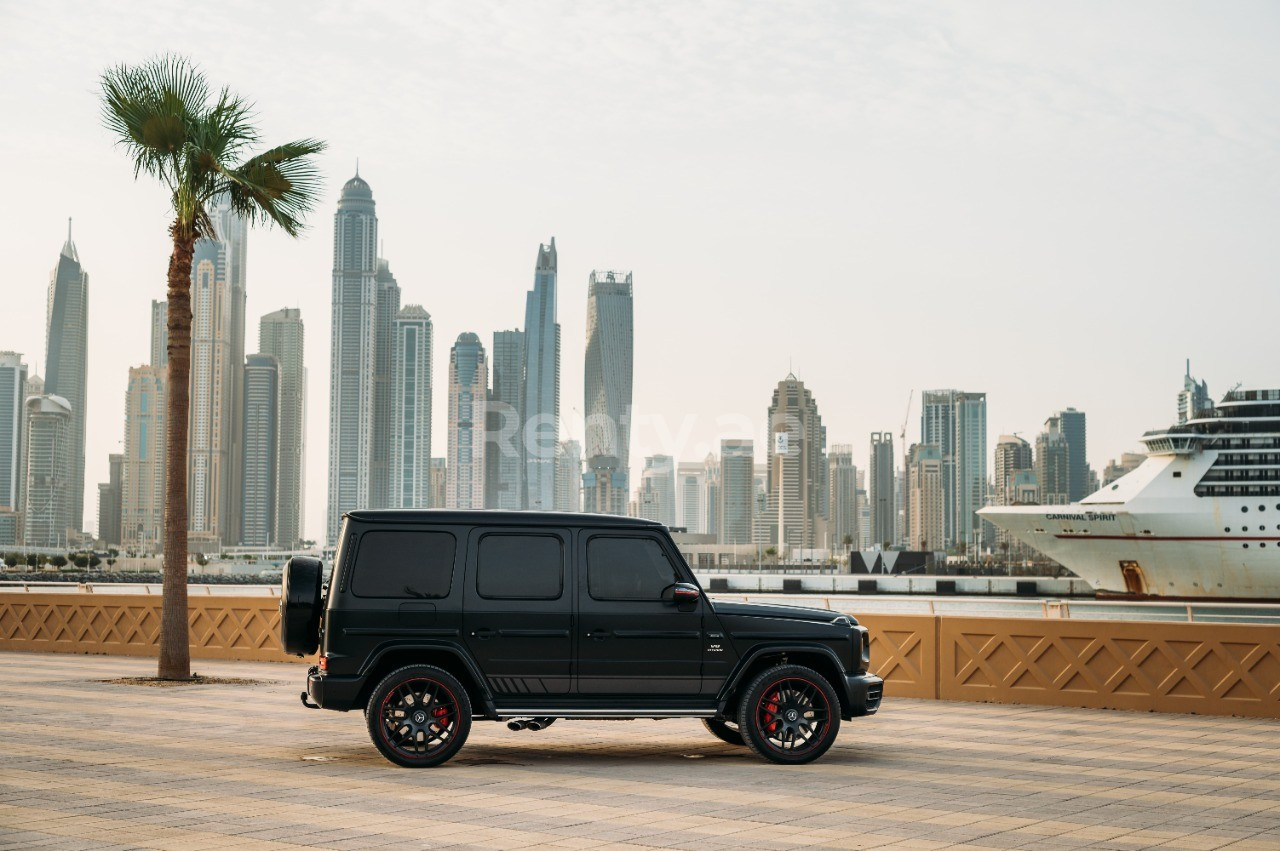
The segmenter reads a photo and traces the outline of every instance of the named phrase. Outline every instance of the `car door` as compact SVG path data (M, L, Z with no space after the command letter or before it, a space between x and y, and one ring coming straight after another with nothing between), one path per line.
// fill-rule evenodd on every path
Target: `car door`
M465 641L501 704L504 695L566 694L571 690L573 596L570 567L570 536L568 530L545 528L491 528L474 528L469 540L464 621Z
M707 605L704 599L680 606L662 598L671 585L691 579L683 575L678 557L669 552L662 537L654 533L622 531L585 531L579 538L577 659L576 691L583 695L628 695L649 697L673 694L697 695L701 689L702 645L702 619Z

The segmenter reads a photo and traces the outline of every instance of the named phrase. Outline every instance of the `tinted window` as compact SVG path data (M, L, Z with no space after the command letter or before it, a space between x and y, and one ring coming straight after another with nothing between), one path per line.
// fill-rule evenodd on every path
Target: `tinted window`
M558 599L561 595L563 580L563 558L561 541L558 537L542 535L514 535L488 534L480 539L477 560L477 591L480 596L491 599Z
M657 541L645 538L604 537L592 537L588 545L588 581L589 593L593 598L603 600L659 600L663 590L678 580L676 572Z
M352 589L355 594L362 597L441 598L449 594L453 572L456 544L454 536L448 533L415 531L370 531L360 537Z

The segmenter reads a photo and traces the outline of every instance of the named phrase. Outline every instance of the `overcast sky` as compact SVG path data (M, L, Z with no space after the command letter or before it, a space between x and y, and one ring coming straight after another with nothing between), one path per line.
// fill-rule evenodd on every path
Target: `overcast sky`
M166 196L133 172L98 120L97 77L106 66L176 50L197 59L211 79L255 100L267 142L310 136L326 139L324 198L301 240L268 230L249 234L247 351L256 350L258 316L286 305L300 307L306 324L309 379L306 533L323 534L326 479L332 217L339 189L356 165L374 191L385 252L407 303L421 303L435 319L435 455L445 454L448 349L461 331L476 331L489 348L494 330L521 326L538 244L555 234L559 251L563 431L580 437L586 282L593 267L635 271L635 471L644 455L664 451L694 461L722 437L759 436L773 387L791 368L815 394L831 443L854 443L856 463L865 464L870 431L900 432L910 390L915 389L907 442L918 440L920 390L945 387L988 392L990 439L1015 430L1032 440L1051 411L1070 405L1088 412L1089 459L1096 469L1174 417L1185 357L1216 397L1235 383L1280 386L1280 97L1280 6L1273 3L977 3L591 2L312 4L132 2L127 5L0 0L0 161L10 201L0 206L0 256L5 257L0 348L19 351L43 375L45 297L69 215L91 288L86 525L96 528L96 483L106 478L108 452L120 451L127 368L148 360L149 300L162 297L168 252Z

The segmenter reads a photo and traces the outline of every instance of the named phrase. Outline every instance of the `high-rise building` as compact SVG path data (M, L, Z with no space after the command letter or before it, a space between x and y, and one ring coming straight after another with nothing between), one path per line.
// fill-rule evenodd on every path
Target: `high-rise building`
M777 541L781 548L814 548L826 543L824 510L827 502L826 482L825 434L813 395L794 374L788 374L776 387L768 410L770 434L767 483L769 524L777 526Z
M451 350L449 373L449 423L446 491L446 508L475 509L484 508L485 462L485 435L487 388L487 365L484 347L476 333L465 332L460 334Z
M1048 505L1068 504L1069 500L1070 467L1070 448L1066 435L1059 429L1050 427L1047 421L1045 431L1038 435L1035 450L1034 470L1038 485L1041 504Z
M486 507L513 510L523 508L526 495L524 486L525 462L523 447L523 428L525 335L520 329L494 332L492 354L492 377L487 410L486 445ZM575 482L572 487L577 491L579 483Z
M121 541L121 512L123 461L123 454L113 453L108 456L109 466L108 482L99 484L98 519L98 540L107 546L119 545Z
M892 546L895 542L896 518L894 462L892 433L886 432L872 432L871 438L869 470L870 540L866 542L873 547Z
M432 373L433 323L427 311L419 305L408 305L400 310L393 329L393 376L390 389L392 398L390 475L391 498L387 508L431 508L430 472L432 428Z
M212 235L196 240L192 262L192 307L188 485L189 545L194 552L209 552L236 541L240 533L241 500L243 401L243 263L245 222L224 203L214 203L209 211L215 227Z
M859 543L857 508L857 470L853 462L853 446L849 444L837 444L832 446L828 456L829 515L828 528L829 548L834 552L846 552Z
M277 440L275 528L271 538L277 546L293 549L302 541L305 497L306 397L307 375L304 359L305 336L299 308L284 308L262 316L259 325L259 350L276 358L279 370L279 410Z
M1178 417L1178 424L1184 424L1187 420L1211 413L1214 407L1206 382L1197 380L1192 377L1190 370L1190 362L1188 358L1186 365L1183 390L1179 392L1177 401Z
M370 506L371 453L374 433L377 307L377 220L375 204L369 185L357 174L344 185L335 215L332 284L332 320L326 541L336 545L342 516L347 511Z
M151 346L150 365L160 368L167 366L168 360L168 330L167 326L168 318L168 300L151 300L150 348Z
M631 272L597 271L590 274L587 310L584 386L585 452L587 470L583 478L584 511L620 515L627 513L633 369L633 293Z
M944 537L944 502L942 482L942 456L938 446L914 444L909 451L907 473L910 507L909 515L910 519L907 541L910 550L924 551L938 549Z
M378 258L375 276L376 320L375 339L374 410L370 465L369 508L389 508L392 500L392 474L390 469L393 438L393 393L392 388L396 342L394 338L395 325L400 309L400 289L386 259Z
M993 467L993 505L1012 505L1013 480L1016 473L1026 470L1033 470L1034 460L1032 447L1027 441L1016 435L1000 435L994 452Z
M525 342L523 426L526 488L525 507L536 510L549 510L555 503L555 456L559 438L560 327L557 318L557 253L553 236L549 245L540 245L536 262L534 288L527 294L524 333Z
M25 471L22 451L26 416L25 403L25 391L28 378L26 366L18 352L0 352L0 547L20 545L20 515L23 508L23 483Z
M706 511L704 503L705 481L705 465L701 463L680 462L676 468L677 525L692 533L702 533L704 529Z
M25 481L24 538L26 545L38 547L65 547L77 529L72 522L73 497L71 490L74 481L72 467L75 458L76 436L71 404L60 396L46 395L29 397L26 401L25 449L26 465Z
M560 511L577 512L581 510L581 499L580 490L582 478L582 456L581 445L576 439L560 442L557 452L555 481L556 485L556 497L554 509Z
M946 521L944 546L963 544L976 547L981 544L981 524L975 513L986 504L987 464L986 435L986 394L952 390L934 390L923 393L921 420L921 443L938 446L941 454Z
M748 439L722 439L719 469L720 493L718 542L723 545L754 544L755 487L754 462L754 443Z
M721 488L721 472L719 456L709 452L703 463L703 478L704 488L702 500L705 507L702 529L707 534L719 536L720 530Z
M640 493L646 495L640 502L644 507L640 516L660 522L670 527L676 525L676 479L674 458L666 455L657 455L644 458L644 468L641 474Z
M1086 458L1087 442L1086 414L1072 407L1052 414L1046 424L1046 429L1060 431L1067 441L1068 465L1067 502L1077 502L1090 494L1091 474Z
M68 219L68 235L51 275L48 289L44 394L64 399L70 406L70 434L68 479L62 485L70 500L66 508L68 521L76 532L83 528L87 381L88 299L88 276L82 268L71 235L71 225Z
M163 547L163 524L166 477L166 390L167 368L148 365L129 369L126 409L124 459L121 504L121 547L140 552L159 553Z
M445 458L433 456L430 460L430 489L429 502L432 507L442 508L446 506L447 462Z
M243 459L243 495L241 543L247 546L265 547L279 542L275 541L278 469L278 434L280 390L279 364L274 356L267 354L251 354L246 358L244 388Z

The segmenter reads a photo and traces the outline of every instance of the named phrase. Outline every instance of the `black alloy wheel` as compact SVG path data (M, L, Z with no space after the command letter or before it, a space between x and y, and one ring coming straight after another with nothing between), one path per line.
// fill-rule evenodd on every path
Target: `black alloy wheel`
M810 668L798 665L780 665L759 674L746 689L739 703L738 724L746 745L759 756L778 763L801 764L813 761L826 752L834 742L840 726L839 701L834 689L822 675Z
M705 718L701 721L708 731L717 738L726 743L740 747L745 745L744 739L736 723L712 718Z
M391 762L407 767L429 767L441 764L454 756L463 746L471 728L472 707L466 690L451 674L435 666L415 665L396 670L383 679L371 696L365 714L371 739L380 752Z

